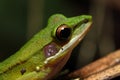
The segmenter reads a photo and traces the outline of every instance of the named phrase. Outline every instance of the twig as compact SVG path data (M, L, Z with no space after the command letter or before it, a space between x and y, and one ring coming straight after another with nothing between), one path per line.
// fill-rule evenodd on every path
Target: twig
M97 78L101 78L99 77L104 78L110 78L108 77L112 78L117 76L120 75L120 50L117 51L113 52L110 54L92 63L86 66L81 69L77 70L73 72L68 75L69 78L74 78L79 77L84 79L85 77L85 80L93 80L94 77L94 80ZM97 79L100 80L102 79Z
M86 78L83 80L107 80L117 77L115 76L120 76L120 64L119 64L117 65L116 65L103 71L101 71Z

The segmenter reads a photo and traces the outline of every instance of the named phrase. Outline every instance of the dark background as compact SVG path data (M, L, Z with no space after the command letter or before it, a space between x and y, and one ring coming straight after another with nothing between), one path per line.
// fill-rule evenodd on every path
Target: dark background
M0 61L2 61L6 58L15 53L24 43L30 39L32 35L33 35L42 28L46 27L47 23L47 19L53 14L57 13L61 13L68 17L75 16L83 14L91 14L93 17L93 27L92 29L87 36L82 42L83 43L88 43L85 41L89 40L88 42L94 44L92 45L87 45L88 48L81 49L84 51L86 51L90 49L92 51L88 54L84 54L85 58L85 63L84 60L80 60L75 58L80 58L82 57L77 57L81 51L80 48L85 44L80 44L78 48L77 48L73 51L74 53L68 62L66 66L68 68L72 71L89 63L107 54L120 48L120 5L120 1L116 0L106 0L106 2L102 2L101 0L94 1L96 0L53 0L55 1L47 0L0 0ZM89 47L93 47L92 49ZM102 44L103 44L105 45L101 45ZM92 53L92 58L91 56ZM102 20L101 18L102 16ZM79 65L78 63L79 61Z

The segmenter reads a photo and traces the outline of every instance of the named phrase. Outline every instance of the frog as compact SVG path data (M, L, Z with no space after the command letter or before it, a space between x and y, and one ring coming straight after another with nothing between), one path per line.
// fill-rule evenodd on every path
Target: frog
M8 58L1 62L0 63L0 80L49 80L53 79L56 74L62 69L69 59L73 49L77 46L88 32L92 24L92 16L90 15L82 15L68 18L61 14L53 14L48 20L48 22L47 27L44 28L37 33L26 43L16 52Z

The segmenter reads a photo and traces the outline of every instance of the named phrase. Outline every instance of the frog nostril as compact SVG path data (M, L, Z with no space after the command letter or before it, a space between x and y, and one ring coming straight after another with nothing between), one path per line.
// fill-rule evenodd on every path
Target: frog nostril
M90 22L89 21L88 19L84 19L83 22L84 23Z

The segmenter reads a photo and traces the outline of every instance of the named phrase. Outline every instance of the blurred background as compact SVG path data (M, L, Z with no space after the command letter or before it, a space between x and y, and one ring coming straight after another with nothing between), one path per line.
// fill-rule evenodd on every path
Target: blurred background
M75 48L70 59L66 65L66 68L69 68L71 71L84 66L89 63L103 56L107 55L107 54L120 48L120 1L118 0L52 0L4 0L0 0L0 61L2 61L14 53L27 41L37 32L41 29L45 27L46 27L48 18L53 14L59 13L63 14L68 17L76 16L84 14L89 14L93 16L93 24L92 28L88 34L82 41L82 43Z

